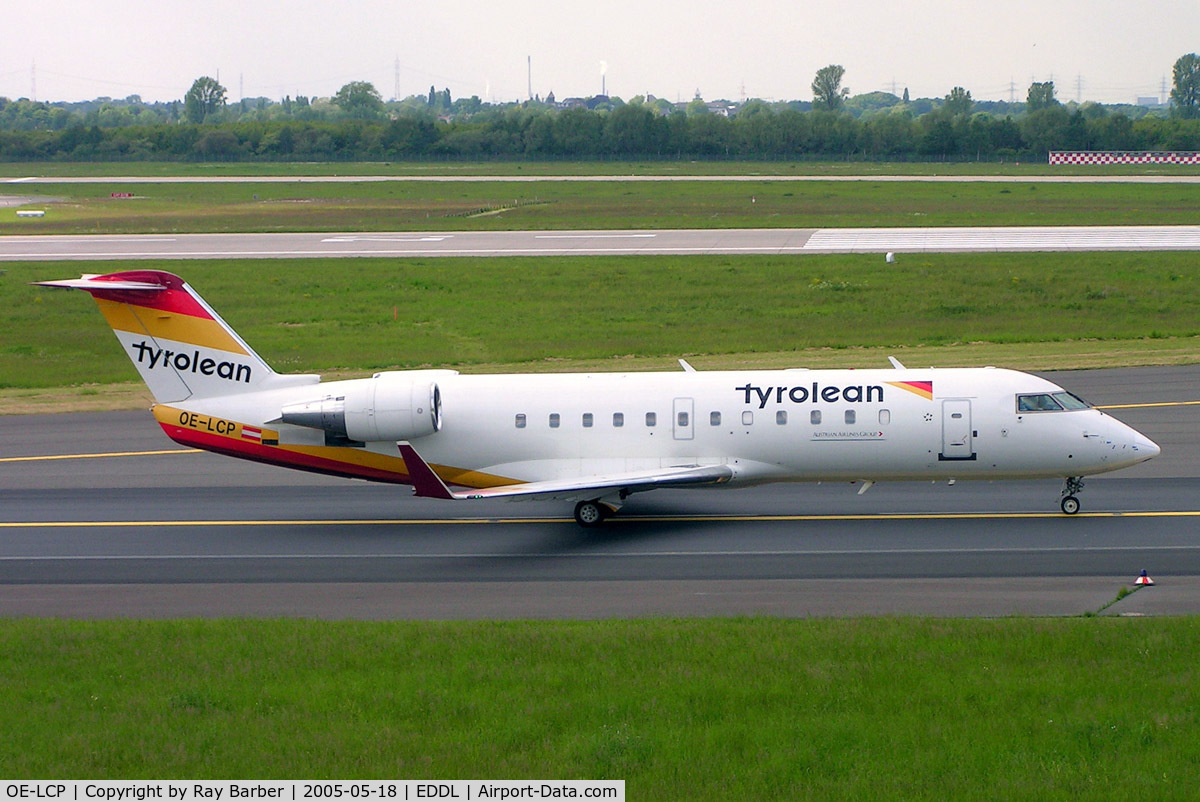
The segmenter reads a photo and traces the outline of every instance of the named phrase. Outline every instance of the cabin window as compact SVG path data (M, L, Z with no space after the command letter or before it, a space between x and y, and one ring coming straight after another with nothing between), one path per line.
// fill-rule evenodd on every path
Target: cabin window
M515 427L519 429L525 428L527 423L527 417L525 413L519 413L515 415Z
M550 428L559 428L560 424L560 417L559 413L551 413L549 416L549 424Z
M711 411L710 414L710 426L721 426L721 413L718 411Z
M786 425L787 423L788 415L787 411L783 410L776 411L776 425Z
M753 424L753 411L747 410L742 412L742 424L748 426Z
M613 413L613 427L618 428L623 427L624 423L624 416L622 412Z
M890 423L890 409L880 409L878 415L878 420L881 425L886 425Z
M810 413L810 424L815 425L821 424L822 418L822 414L820 410L812 410Z
M856 424L856 414L855 410L849 409L845 410L844 417L844 422L847 424Z
M687 428L689 425L689 413L686 411L680 411L677 415L677 426L681 428Z
M582 426L585 428L591 428L593 425L593 413L583 413L582 418Z
M646 427L652 427L656 426L657 421L657 417L655 412L647 412L645 417Z

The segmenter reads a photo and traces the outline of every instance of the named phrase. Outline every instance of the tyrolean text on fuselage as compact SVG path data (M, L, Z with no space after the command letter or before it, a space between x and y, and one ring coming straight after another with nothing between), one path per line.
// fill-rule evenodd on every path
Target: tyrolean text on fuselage
M809 385L760 387L749 383L734 389L744 395L744 403L748 405L757 401L759 409L764 409L770 403L780 404L786 401L793 403L832 403L840 401L852 403L867 402L882 402L884 398L882 385L821 386L815 381Z

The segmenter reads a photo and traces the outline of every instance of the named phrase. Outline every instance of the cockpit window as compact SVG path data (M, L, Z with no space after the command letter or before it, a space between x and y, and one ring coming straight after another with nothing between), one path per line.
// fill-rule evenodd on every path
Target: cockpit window
M1023 394L1017 395L1017 412L1039 412L1089 409L1090 405L1071 393L1064 391L1053 393Z
M1067 410L1085 409L1091 408L1090 404L1072 393L1065 391L1052 394L1054 398Z
M1051 394L1023 394L1017 396L1017 412L1061 411L1064 407L1055 400Z

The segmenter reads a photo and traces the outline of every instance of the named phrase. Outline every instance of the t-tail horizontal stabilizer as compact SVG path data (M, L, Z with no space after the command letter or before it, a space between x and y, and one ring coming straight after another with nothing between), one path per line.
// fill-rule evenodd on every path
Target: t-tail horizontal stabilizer
M116 281L96 280L100 274L84 274L80 279L73 279L33 282L34 285L57 288L78 289L88 291L102 291L106 292L123 291L158 293L168 289L165 285L141 281Z
M457 492L451 490L408 442L399 442L399 450L405 462L415 496L454 500L523 497L540 497L578 500L595 498L609 494L625 495L670 486L714 485L728 482L734 478L734 470L727 465L702 465L680 466L617 474L587 476L569 479L540 481Z

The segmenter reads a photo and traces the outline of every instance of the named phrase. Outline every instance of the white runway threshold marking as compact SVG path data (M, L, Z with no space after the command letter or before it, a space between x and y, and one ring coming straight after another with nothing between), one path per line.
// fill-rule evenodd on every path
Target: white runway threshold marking
M1068 226L1064 227L942 227L821 229L815 232L802 250L844 252L911 251L945 252L950 251L1165 250L1200 250L1200 226Z

